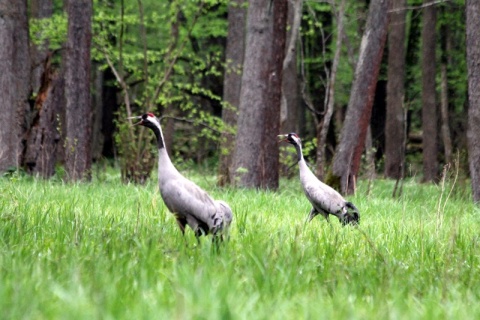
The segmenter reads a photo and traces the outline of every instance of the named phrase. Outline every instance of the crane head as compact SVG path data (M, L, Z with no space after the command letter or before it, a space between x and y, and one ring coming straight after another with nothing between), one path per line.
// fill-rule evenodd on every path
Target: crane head
M278 135L279 142L285 142L295 145L301 146L301 140L299 136L295 133L291 133Z
M148 127L153 127L158 126L158 120L153 113L146 113L140 116L129 117L128 119L136 120L140 120L137 122L133 124L135 125L140 125Z

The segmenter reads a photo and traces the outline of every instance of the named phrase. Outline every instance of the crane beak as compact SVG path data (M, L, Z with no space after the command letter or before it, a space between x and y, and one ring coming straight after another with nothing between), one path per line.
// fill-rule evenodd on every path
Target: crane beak
M288 139L288 135L286 134L280 134L282 135L278 135L277 138L279 143L282 142L288 142L287 137Z
M126 119L131 120L140 120L140 121L133 124L134 125L138 125L142 123L143 122L142 117L143 116L135 116L133 117L129 117Z

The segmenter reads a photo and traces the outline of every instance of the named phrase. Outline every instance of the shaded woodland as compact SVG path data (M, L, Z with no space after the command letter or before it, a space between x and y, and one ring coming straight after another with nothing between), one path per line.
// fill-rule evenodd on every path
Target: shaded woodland
M152 111L161 119L166 142L173 159L184 164L208 164L217 172L219 185L276 189L281 175L293 175L289 167L295 161L293 152L279 148L276 137L280 133L296 132L302 138L305 156L319 177L345 194L354 193L357 179L383 177L400 180L410 176L419 176L425 183L438 181L447 167L455 167L464 179L472 177L473 201L480 200L479 122L480 104L478 97L480 55L479 32L479 5L474 1L450 0L380 0L360 1L344 0L322 1L288 0L175 1L131 0L112 1L0 0L0 96L0 144L0 170L5 173L20 169L30 174L47 178L57 175L72 181L92 179L92 164L118 166L124 181L142 183L149 179L156 164L155 145L143 128L133 129L128 117Z

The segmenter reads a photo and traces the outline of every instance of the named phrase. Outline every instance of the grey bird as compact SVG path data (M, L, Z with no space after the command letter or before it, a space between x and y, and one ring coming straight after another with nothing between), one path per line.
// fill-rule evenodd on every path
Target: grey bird
M175 167L171 161L166 149L162 131L159 119L153 113L148 113L138 116L129 118L140 120L134 125L141 125L151 129L154 133L156 137L159 155L158 162L158 181L161 196L166 206L175 217L183 235L187 224L194 231L197 238L202 235L213 234L215 240L218 235L223 239L223 235L227 232L233 218L232 210L226 202L219 200L215 200L205 191L193 182L184 177Z
M319 180L308 167L303 156L301 140L296 133L283 134L278 136L281 142L286 142L292 144L296 149L298 160L300 179L305 195L313 206L306 221L310 221L320 213L329 222L329 214L336 216L343 225L350 224L354 225L359 224L360 216L357 208L352 203L345 200L336 190Z

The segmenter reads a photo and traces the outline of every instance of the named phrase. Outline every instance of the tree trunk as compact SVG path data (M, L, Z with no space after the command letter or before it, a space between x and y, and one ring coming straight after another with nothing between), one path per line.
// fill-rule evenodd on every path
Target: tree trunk
M47 58L42 68L43 74L41 84L35 101L33 121L27 135L24 160L24 165L31 174L38 175L44 178L48 178L54 175L56 162L57 146L60 139L60 132L57 130L60 124L57 118L60 105L58 102L58 91L63 89L58 73L51 64L51 53Z
M48 178L54 175L57 161L57 149L60 139L58 112L63 105L59 104L58 95L63 89L61 75L52 64L52 59L56 52L48 52L48 40L38 46L32 46L32 65L31 82L34 92L36 92L36 98L30 119L32 119L28 126L26 137L23 160L22 164L30 174L38 175L44 178ZM52 17L53 9L53 2L50 0L32 0L31 5L31 14L34 18L41 19Z
M298 129L300 101L298 77L297 64L297 44L299 36L300 26L300 22L302 14L302 10L303 0L295 0L288 3L289 6L288 11L287 23L290 27L287 32L286 37L286 41L288 45L286 49L282 73L282 98L280 118L280 122L281 132L296 132Z
M361 44L358 62L356 66L355 77L352 87L348 108L341 134L340 142L337 148L333 163L333 177L340 180L340 189L343 194L353 193L355 190L355 180L360 167L361 156L365 146L365 141L371 114L375 91L387 33L388 25L388 16L389 0L371 0L367 21Z
M286 37L286 42L288 43L283 64L282 77L282 98L280 118L280 131L285 133L292 132L296 132L298 129L298 123L300 102L299 89L297 66L297 44L299 35L302 12L303 0L296 0L294 1L289 1L287 23L290 27L287 32Z
M247 18L247 31L240 100L238 123L238 127L231 180L238 186L253 187L276 188L278 184L278 144L275 137L279 132L280 115L281 79L285 45L285 26L288 5L286 0L275 2L254 0L249 3Z
M66 63L66 84L65 88L66 100L66 135L65 166L68 179L74 181L91 179L91 129L92 123L90 85L90 70L91 66L90 57L91 35L92 0L70 0L67 5L68 21L68 33Z
M287 32L287 43L286 54L284 59L282 75L282 95L280 115L280 133L298 132L299 128L300 106L299 83L297 65L297 50L298 36L300 29L300 25L302 13L303 0L288 1L289 6L288 11L287 23L290 27ZM281 149L282 159L286 159L290 155L292 155L290 148L286 147ZM287 175L290 165L283 163L279 166L281 175Z
M451 47L451 38L448 25L444 24L441 29L441 48L442 46L441 55L442 53L441 62L441 97L440 101L441 127L441 131L444 150L445 163L452 163L453 159L452 156L453 152L453 148L449 120L449 110L448 92L449 88L448 83L448 66L451 59L448 58L450 53Z
M441 110L441 130L444 149L445 163L452 163L452 158L453 148L451 138L449 122L448 99L448 88L447 67L447 63L442 63L441 68L441 104L440 102Z
M226 128L223 132L221 138L220 151L218 173L218 185L223 186L231 184L230 179L235 139L235 133L233 129L237 126L237 113L240 102L240 95L242 75L242 66L244 57L245 43L245 33L246 9L244 6L245 0L236 0L230 2L228 9L228 30L226 50L226 63L224 77L224 86L223 99L225 104L222 110L222 119Z
M435 6L428 6L423 9L422 44L422 123L423 137L422 142L423 146L423 165L424 181L435 181L438 177L438 166L437 155L438 151L437 140L438 131L437 126L438 119L436 102L435 61L436 31L435 33L436 19L436 10ZM424 4L430 2L430 0L424 0Z
M480 77L480 3L476 0L467 0L465 8L466 14L466 53L468 73L468 96L469 100L468 121L468 145L469 163L472 188L473 201L476 203L480 202L480 134Z
M14 0L0 0L0 77L0 111L2 115L0 118L0 143L1 147L0 156L0 173L11 168L18 168L23 160L21 158L23 150L22 142L23 136L27 128L30 109L28 99L31 93L30 84L30 67L29 44L29 36L27 14L27 1Z
M392 9L400 9L389 14L390 18L388 40L388 48L387 95L387 104L385 134L385 177L397 179L401 177L402 167L404 165L405 151L405 134L404 103L405 81L405 41L406 11L402 9L406 6L406 0L393 0Z
M264 130L264 107L268 104L269 94L268 88L269 78L269 62L271 58L272 18L270 5L269 1L253 0L249 2L247 17L247 30L241 89L237 132L231 180L236 186L251 187L260 187L263 174L262 170L263 166L262 145Z
M92 160L95 161L101 159L103 150L104 138L102 132L103 108L103 99L102 90L104 86L104 71L97 68L93 71L93 81L92 85L94 89L92 93L92 132L91 137L92 141L91 146L91 152Z
M263 142L263 174L261 186L265 189L277 189L279 185L279 148L276 136L280 133L280 117L282 98L282 84L283 66L285 54L286 34L286 27L288 12L288 0L271 1L273 8L273 13L272 56L270 60L268 85L269 97L265 106Z
M371 125L369 125L367 130L367 134L365 142L365 150L366 148L365 157L367 170L367 176L369 181L371 181L375 179L376 172L375 165L375 153L373 143Z

